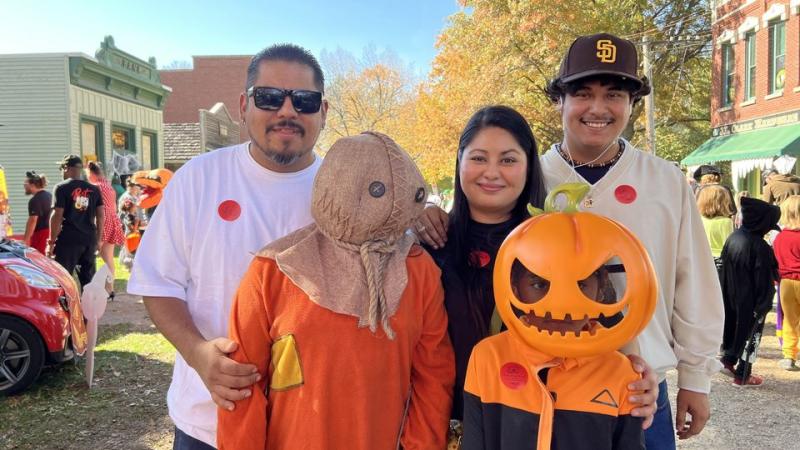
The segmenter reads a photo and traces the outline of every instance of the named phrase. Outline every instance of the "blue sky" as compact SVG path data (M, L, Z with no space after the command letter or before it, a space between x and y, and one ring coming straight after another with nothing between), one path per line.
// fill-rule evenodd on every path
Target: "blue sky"
M323 49L332 51L339 47L359 57L369 44L380 50L390 49L419 74L427 73L436 51L434 46L437 36L447 23L447 17L461 9L455 0L308 0L270 1L244 0L240 1L176 0L103 1L93 0L54 1L0 0L0 53L82 52L93 55L105 35L112 34L119 48L144 59L154 55L160 67L176 60L191 61L191 55L252 54L275 42L291 42L304 46L318 56Z

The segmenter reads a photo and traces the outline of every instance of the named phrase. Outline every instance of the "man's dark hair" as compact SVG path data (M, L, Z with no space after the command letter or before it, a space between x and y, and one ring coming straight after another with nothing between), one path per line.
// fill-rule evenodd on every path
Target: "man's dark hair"
M46 187L47 183L46 175L42 174L39 174L34 171L26 171L26 178L29 184L35 186L40 189Z
M248 66L245 90L254 86L259 74L259 68L262 61L278 61L293 62L303 64L311 68L314 76L314 82L318 90L324 93L324 75L320 65L316 58L307 50L299 46L292 44L285 43L283 44L277 44L264 49L255 55L251 60Z
M561 100L568 94L573 95L585 85L593 82L598 81L604 86L610 85L620 89L626 91L630 94L631 102L634 105L651 92L651 87L649 81L646 77L642 77L643 85L640 87L636 81L629 79L624 79L618 76L612 75L596 75L583 78L566 83L557 78L550 80L544 90L545 93L552 103L557 103Z

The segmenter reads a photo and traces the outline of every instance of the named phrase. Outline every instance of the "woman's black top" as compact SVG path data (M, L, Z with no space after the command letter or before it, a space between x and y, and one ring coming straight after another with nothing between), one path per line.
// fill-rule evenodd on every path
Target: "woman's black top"
M456 376L454 390L452 419L463 420L463 390L467 366L472 349L478 342L489 334L489 328L495 305L492 287L492 273L496 254L503 241L519 222L513 219L502 223L489 225L470 221L467 243L468 249L463 253L467 261L457 261L456 251L451 229L448 235L448 243L441 249L426 248L442 272L442 282L444 290L445 305L448 316L448 332L455 352ZM470 301L474 306L470 308Z

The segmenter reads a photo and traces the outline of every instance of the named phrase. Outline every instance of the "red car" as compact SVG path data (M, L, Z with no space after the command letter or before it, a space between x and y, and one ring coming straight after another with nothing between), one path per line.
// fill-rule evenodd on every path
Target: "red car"
M77 286L74 280L59 264L20 242L3 239L0 243L0 395L10 395L24 390L35 381L44 365L64 362L85 351L87 339Z

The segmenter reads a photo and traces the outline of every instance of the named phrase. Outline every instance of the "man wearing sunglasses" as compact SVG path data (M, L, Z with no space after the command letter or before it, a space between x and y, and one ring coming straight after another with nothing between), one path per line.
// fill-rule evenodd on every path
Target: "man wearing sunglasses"
M322 159L312 152L324 123L328 106L323 97L324 77L317 60L303 48L288 44L271 46L254 56L249 66L245 88L240 98L240 115L251 140L246 143L213 151L194 158L178 171L172 179L140 245L128 287L129 292L143 296L149 314L155 325L178 350L168 401L170 415L176 425L174 449L207 449L216 446L217 405L232 410L236 401L250 396L252 386L259 378L254 365L238 363L227 357L238 346L227 338L229 313L233 297L254 253L264 245L312 222L310 207L312 184Z

